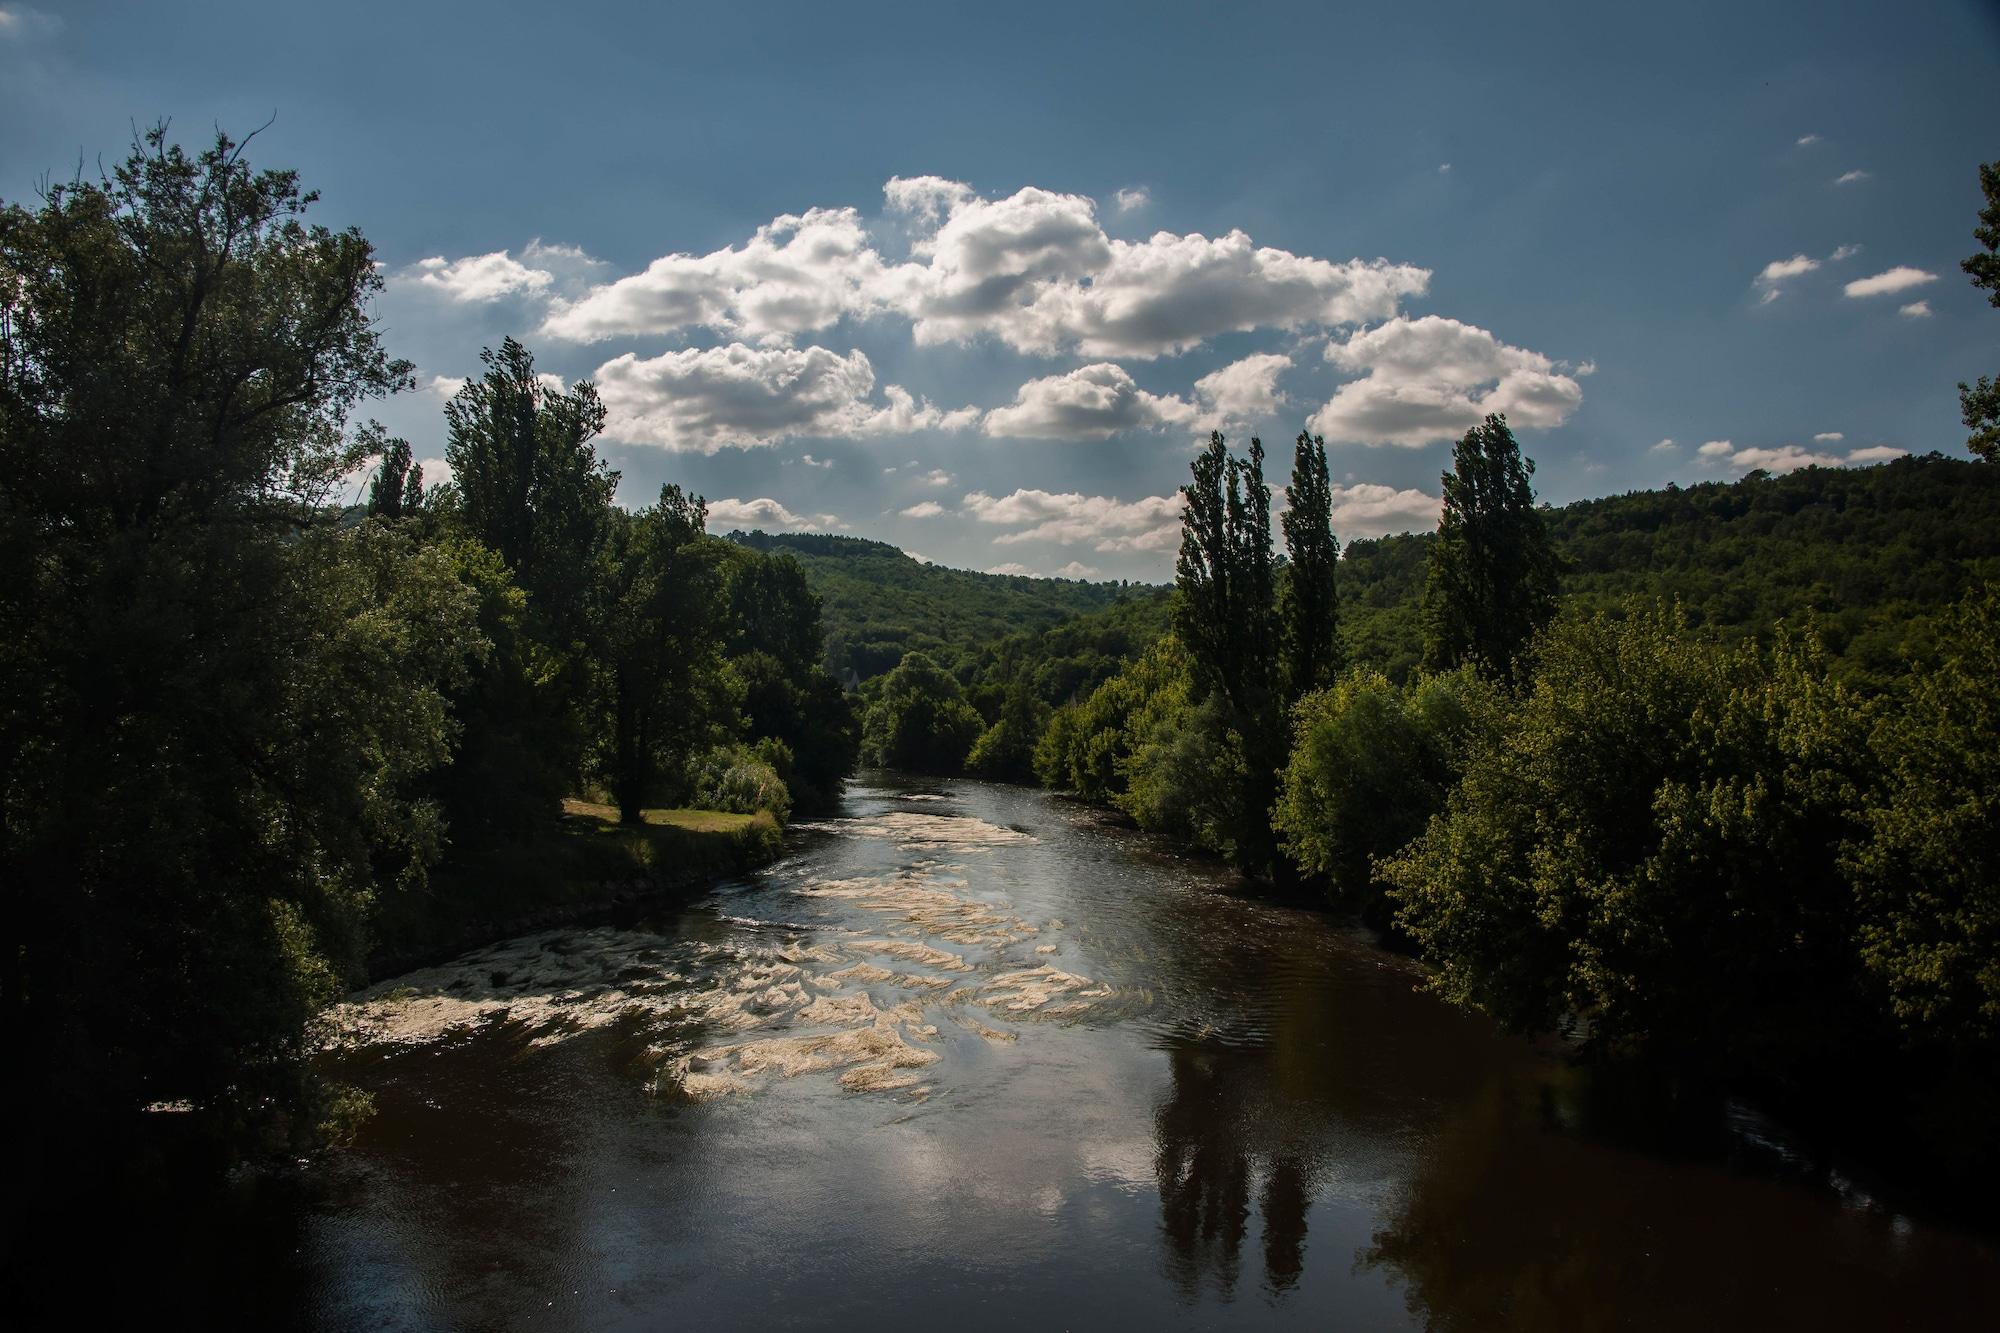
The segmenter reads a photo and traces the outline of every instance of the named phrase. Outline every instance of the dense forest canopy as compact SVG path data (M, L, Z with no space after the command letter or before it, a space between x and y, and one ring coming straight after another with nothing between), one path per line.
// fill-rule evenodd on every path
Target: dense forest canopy
M1109 607L1135 592L1129 585L971 572L926 563L887 543L829 534L770 534L731 532L728 539L756 550L787 553L800 563L820 599L827 628L826 666L838 676L865 679L891 671L908 651L948 658L965 647L1017 631L1051 626L1075 614Z

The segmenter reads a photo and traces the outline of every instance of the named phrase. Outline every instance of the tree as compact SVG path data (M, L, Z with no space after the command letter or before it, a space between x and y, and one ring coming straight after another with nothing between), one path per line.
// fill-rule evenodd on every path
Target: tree
M1533 461L1524 459L1504 416L1490 415L1454 446L1453 471L1443 475L1443 507L1436 544L1431 551L1423 604L1426 667L1446 671L1470 660L1502 675L1512 670L1523 649L1555 614L1561 565L1532 492Z
M967 769L980 776L1009 782L1028 783L1034 781L1034 762L1036 746L1052 710L1037 697L1025 679L1017 677L1007 689L999 716L972 747L967 759Z
M789 552L767 553L733 543L725 548L725 585L735 631L729 652L730 664L744 686L744 709L750 738L770 737L783 743L794 757L789 779L800 807L825 806L837 797L842 780L852 771L859 752L859 730L852 704L837 680L820 664L825 641L819 596L810 589L804 569Z
M381 458L371 482L367 510L370 516L394 520L418 509L423 501L422 469L413 462L412 451L408 441L398 437L386 437L378 423L371 422L360 434L362 445Z
M1963 259L1961 266L1976 287L1987 291L1990 304L2000 308L2000 161L1980 165L1980 183L1986 204L1979 214L1980 224L1973 233L1985 251ZM2000 462L2000 379L1982 375L1976 385L1958 384L1964 425L1973 432L1966 442L1971 453L1989 462Z
M1916 1045L1986 1058L2000 1047L2000 591L1988 584L1968 595L1941 628L1938 660L1913 674L1907 704L1878 725L1873 742L1889 778L1867 804L1870 837L1857 847L1854 863L1862 915L1860 942L1863 959L1886 991L1892 1011Z
M1288 560L1280 611L1284 676L1288 696L1293 699L1332 685L1341 665L1338 635L1338 596L1336 578L1340 547L1331 527L1331 494L1323 439L1303 432L1298 436L1287 510L1281 520Z
M472 534L499 553L529 597L531 611L555 632L557 642L581 637L587 616L581 593L588 585L595 556L604 539L619 475L599 460L591 443L603 428L604 409L591 382L583 381L566 391L549 386L535 371L532 354L510 337L498 348L481 351L486 373L466 383L446 406L446 458L451 467L459 511Z
M1227 704L1226 717L1204 708L1199 697L1183 719L1214 724L1199 746L1217 765L1236 764L1245 775L1244 791L1231 797L1231 815L1196 821L1208 825L1233 824L1228 833L1206 836L1210 845L1225 845L1236 862L1258 873L1271 867L1273 847L1267 816L1284 756L1282 714L1277 688L1275 575L1270 538L1269 491L1262 475L1262 443L1253 437L1246 459L1231 457L1221 433L1212 433L1209 445L1192 463L1193 482L1183 488L1183 534L1178 562L1174 626L1194 666L1198 691L1219 693ZM1155 757L1175 753L1181 745L1157 727L1146 740Z
M639 823L643 804L657 796L662 777L717 742L735 736L736 707L721 665L727 618L719 546L705 539L705 502L675 485L666 485L656 504L629 516L616 510L604 562L604 685L611 733L606 774L623 823Z
M1587 1048L1600 1055L1653 1058L1688 1073L1780 1079L1869 1035L1854 956L1852 893L1841 867L1842 847L1860 832L1860 795L1869 780L1866 715L1853 697L1826 677L1823 656L1811 638L1784 634L1767 657L1754 643L1730 650L1694 636L1679 611L1633 603L1616 615L1571 616L1555 624L1539 646L1532 688L1498 726L1476 737L1461 780L1421 837L1383 868L1403 925L1437 967L1433 987L1522 1029L1556 1029L1577 1016L1587 1021Z
M1240 713L1264 707L1274 672L1274 575L1269 535L1269 491L1262 477L1262 443L1253 437L1247 460L1230 456L1223 436L1217 431L1192 464L1193 481L1183 488L1183 535L1175 573L1179 598L1174 609L1174 627L1208 687L1222 689Z
M609 530L618 475L598 459L592 442L603 425L604 409L587 380L564 392L535 373L532 355L512 338L481 354L487 372L466 384L446 406L446 456L454 477L435 500L445 516L499 555L512 581L525 593L518 652L495 659L488 669L509 676L507 683L475 682L472 691L493 697L518 696L514 685L524 677L532 682L532 697L509 709L479 708L468 715L467 753L514 752L531 758L527 768L482 774L460 787L511 787L496 804L512 809L537 799L554 811L554 798L579 781L588 743L592 660L606 650L595 638L604 621L593 600L599 585L598 557Z
M1331 689L1308 694L1294 709L1294 745L1272 820L1284 848L1304 871L1327 877L1335 896L1357 905L1378 924L1388 924L1375 865L1419 835L1457 777L1468 741L1479 727L1489 725L1495 704L1469 667L1446 676L1425 676L1402 688L1378 672L1356 670Z
M354 969L372 896L421 881L443 831L421 785L453 743L445 694L483 650L469 595L446 561L385 524L340 530L323 501L364 455L343 433L352 407L409 385L409 366L386 356L368 308L382 282L365 239L305 222L312 200L290 171L254 171L226 135L191 157L156 127L108 178L55 186L36 209L0 209L0 604L0 930L0 1029L30 1098L15 1109L33 1122L9 1135L28 1163L114 1160L155 1103L185 1103L211 1143L230 1153L307 1142L325 1103L307 1062L306 1020Z
M924 653L909 653L882 681L879 694L864 716L861 762L917 773L953 776L963 772L968 754L984 728L978 713L966 702L958 682Z

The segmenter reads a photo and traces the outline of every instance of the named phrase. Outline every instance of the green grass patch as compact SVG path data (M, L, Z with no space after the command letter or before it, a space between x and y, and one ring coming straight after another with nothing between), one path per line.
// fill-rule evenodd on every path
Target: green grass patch
M585 916L630 897L698 890L771 861L780 849L783 828L767 810L753 815L690 809L646 809L639 825L619 824L616 807L573 797L564 801L561 816L509 844L455 851L433 874L426 889L384 893L376 921L370 971L378 977L496 939Z

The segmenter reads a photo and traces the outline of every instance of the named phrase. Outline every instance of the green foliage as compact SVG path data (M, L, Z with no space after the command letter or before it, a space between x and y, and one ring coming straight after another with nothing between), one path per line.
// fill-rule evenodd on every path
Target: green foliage
M1254 437L1245 460L1230 455L1221 433L1212 433L1210 443L1192 463L1193 481L1184 488L1183 535L1177 565L1173 626L1206 685L1224 690L1240 712L1265 708L1275 664L1274 571L1269 535L1269 491L1262 478L1262 445Z
M1070 791L1085 799L1107 805L1126 790L1126 766L1140 740L1152 734L1162 720L1181 715L1193 707L1192 663L1176 637L1169 634L1152 643L1133 663L1103 683L1081 702L1063 707L1053 715L1035 752L1035 770L1043 785Z
M883 679L864 716L861 762L921 774L956 775L964 771L968 754L984 729L979 715L965 700L957 681L923 653L911 653Z
M1815 643L1782 635L1773 654L1723 647L1693 636L1680 612L1633 605L1622 616L1567 616L1537 647L1533 687L1490 733L1476 740L1461 783L1421 837L1382 870L1400 904L1399 920L1437 966L1435 988L1523 1028L1549 1028L1580 1018L1590 1050L1663 1059L1683 1069L1776 1077L1854 1036L1859 1014L1849 895L1839 869L1839 847L1856 832L1859 785L1866 780L1866 716L1852 695L1828 679Z
M2000 161L1980 165L1979 176L1985 204L1979 215L1980 225L1973 230L1984 251L1964 259L1961 266L1976 287L1986 290L1990 304L2000 308ZM1976 385L1958 384L1963 423L1972 432L1966 446L1976 456L1988 462L2000 462L2000 380L1982 375Z
M1036 747L1051 714L1049 706L1036 696L1026 681L1018 680L1007 692L999 717L979 738L972 748L966 762L969 771L979 776L996 780L1023 783L1034 782Z
M485 651L473 596L445 556L380 523L335 529L317 506L360 453L342 441L342 424L356 403L408 384L408 366L387 359L367 311L380 280L366 241L305 223L309 203L291 172L254 172L226 136L191 158L156 129L108 179L54 187L37 210L0 210L0 647L0 874L9 903L0 955L0 1013L19 1082L34 1089L23 1160L75 1160L49 1142L86 1143L92 1161L115 1156L150 1102L187 1101L213 1142L230 1149L304 1141L324 1108L306 1063L306 1021L347 975L380 887L422 885L443 829L423 786L454 740L446 696Z
M531 611L550 626L559 640L584 638L587 613L576 593L588 585L597 553L604 541L618 475L599 460L591 443L603 426L605 410L588 380L565 392L553 389L536 376L532 354L510 337L498 348L480 352L487 372L465 384L446 406L446 458L453 469L454 504L471 534L500 554L529 598Z
M1131 736L1131 753L1123 764L1125 787L1111 801L1148 831L1166 834L1239 863L1258 857L1267 843L1264 810L1256 803L1257 793L1269 785L1253 780L1244 737L1234 724L1238 715L1221 693L1215 691L1188 708L1143 710Z
M1288 507L1281 521L1288 561L1280 598L1283 674L1288 697L1293 699L1333 684L1340 667L1336 573L1341 549L1331 527L1331 495L1323 439L1301 432L1296 441L1294 470L1288 492Z
M823 642L821 604L798 561L788 552L766 553L737 545L721 546L726 594L736 635L729 649L730 666L743 686L743 706L749 738L768 737L783 743L794 759L785 775L800 805L821 808L831 803L859 755L859 726L851 702L837 680L820 665Z
M791 796L786 781L770 757L740 744L713 748L690 765L688 786L693 804L697 809L746 814L768 811L781 824L790 818Z
M1863 468L1805 468L1786 475L1634 492L1546 510L1547 525L1565 565L1563 592L1572 603L1610 612L1633 596L1679 601L1692 624L1726 643L1769 639L1777 622L1813 614L1833 670L1842 682L1873 693L1898 688L1906 660L1926 652L1934 618L1979 580L2000 576L2000 470L1930 454ZM1342 633L1349 660L1404 679L1420 658L1421 634L1415 616L1434 533L1350 542L1341 563Z
M1270 868L1274 852L1267 815L1275 793L1276 772L1284 763L1284 741L1278 676L1275 566L1271 547L1269 490L1263 479L1261 442L1253 437L1246 459L1229 455L1222 435L1212 432L1210 444L1192 463L1193 482L1183 488L1183 536L1178 560L1173 624L1188 653L1201 694L1219 690L1228 703L1226 718L1200 707L1179 725L1163 724L1144 737L1146 789L1133 795L1153 809L1179 811L1182 802L1167 791L1178 779L1158 767L1175 754L1217 769L1234 763L1248 787L1229 796L1228 814L1207 810L1193 821L1204 829L1200 840L1257 873ZM1237 821L1224 833L1211 826L1210 815ZM1189 791L1189 802L1214 802L1218 796Z
M1342 678L1332 689L1310 693L1294 708L1292 751L1272 819L1284 849L1303 871L1327 877L1337 897L1359 906L1377 924L1387 923L1374 868L1376 860L1394 853L1422 832L1430 816L1440 810L1477 726L1491 726L1500 703L1495 691L1467 667L1445 676L1424 676L1401 688L1379 672L1357 671Z
M705 504L672 484L663 486L656 504L632 514L612 509L601 574L603 603L601 692L608 737L600 763L624 822L638 822L642 807L678 793L662 790L662 779L678 773L677 759L712 744L730 729L737 715L736 680L722 671L721 648L729 621L721 566L726 548L704 537Z
M1431 551L1423 600L1424 663L1433 669L1448 670L1468 661L1504 675L1511 671L1517 657L1555 612L1561 566L1532 493L1533 461L1524 459L1503 416L1490 415L1454 446L1452 472L1443 475L1443 506L1436 542Z
M1969 1053L2000 1046L2000 591L1991 583L1967 596L1941 626L1938 660L1915 674L1905 707L1885 717L1875 733L1875 746L1889 779L1867 804L1868 836L1852 857L1861 913L1860 946L1866 964L1886 989L1893 1014L1918 1044Z
M799 562L814 593L821 598L826 631L825 664L836 677L852 684L886 673L913 650L946 664L972 646L1019 632L1045 628L1076 615L1110 607L1128 596L1122 585L977 573L923 563L886 543L833 535L744 533L729 533L730 540L759 551L789 553Z
M381 460L371 481L367 509L369 516L392 521L421 506L423 496L420 467L413 466L411 446L405 439L386 437L378 423L370 422L359 432L362 445Z

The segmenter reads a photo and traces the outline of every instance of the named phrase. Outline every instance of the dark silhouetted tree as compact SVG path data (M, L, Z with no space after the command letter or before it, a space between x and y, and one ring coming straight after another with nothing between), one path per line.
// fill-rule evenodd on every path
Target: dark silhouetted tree
M1973 233L1985 250L1963 260L1961 267L1976 287L1986 290L1990 304L2000 308L2000 161L1980 165L1979 174L1985 205L1979 214L1980 224ZM1970 452L1989 462L2000 462L2000 379L1982 375L1976 385L1958 384L1964 425L1973 432L1966 443Z
M1504 416L1490 415L1454 446L1453 471L1443 474L1443 507L1436 544L1431 551L1423 604L1425 666L1447 671L1469 660L1495 672L1510 673L1518 656L1555 613L1561 565L1532 492L1533 461L1524 459Z
M1331 526L1331 494L1323 439L1301 432L1297 439L1287 510L1281 520L1288 560L1280 612L1284 679L1291 699L1331 685L1339 672L1337 567L1340 548Z

